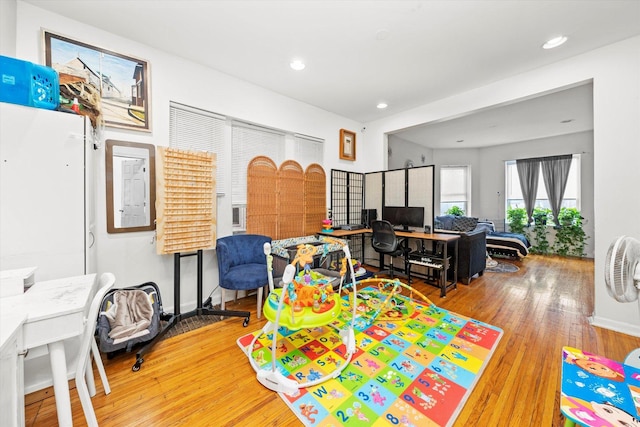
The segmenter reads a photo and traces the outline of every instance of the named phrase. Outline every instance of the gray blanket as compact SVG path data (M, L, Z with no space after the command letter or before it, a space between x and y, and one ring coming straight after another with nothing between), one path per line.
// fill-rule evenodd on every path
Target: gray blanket
M111 329L109 333L110 338L115 340L133 336L145 330L150 326L153 314L153 307L151 302L147 293L141 290L122 290L114 292L113 304L105 314L110 323Z

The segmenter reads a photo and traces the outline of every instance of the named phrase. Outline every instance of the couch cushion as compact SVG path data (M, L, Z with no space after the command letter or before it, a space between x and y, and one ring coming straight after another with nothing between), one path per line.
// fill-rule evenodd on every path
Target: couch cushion
M478 223L478 218L472 217L461 216L459 217L455 217L453 220L452 230L457 231L465 232L474 230Z
M453 228L453 222L456 217L453 215L445 215L441 216L437 216L435 219L434 224L434 228L437 229L448 230L452 230Z

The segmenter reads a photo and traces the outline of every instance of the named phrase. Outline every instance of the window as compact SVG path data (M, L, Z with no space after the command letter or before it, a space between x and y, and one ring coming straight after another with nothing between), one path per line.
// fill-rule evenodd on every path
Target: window
M580 209L580 155L573 155L567 183L561 207L574 208ZM506 208L523 208L525 207L515 160L506 162ZM537 208L550 208L549 202L542 174L540 171L535 206Z
M324 140L306 135L295 134L292 136L293 144L293 155L290 157L294 159L302 166L303 170L312 163L323 164L323 144Z
M219 196L224 194L227 180L225 178L227 161L225 157L224 145L225 141L225 127L226 117L210 112L181 104L170 102L170 147L184 150L197 151L203 151L216 153L216 191Z
M311 163L323 164L323 139L279 130L248 123L182 104L170 102L170 147L187 150L212 152L217 154L216 189L218 196L224 196L230 191L232 206L231 218L234 232L240 233L246 230L246 202L247 184L246 177L248 164L254 157L262 155L267 156L278 166L286 159L294 159L305 169Z
M442 215L453 206L457 206L461 209L468 215L470 214L470 181L469 166L441 166L440 171L440 214Z
M264 155L272 159L276 165L280 165L285 158L285 133L277 130L262 127L238 121L233 121L232 126L232 202L233 232L241 232L246 230L246 218L247 172L248 164L254 157Z

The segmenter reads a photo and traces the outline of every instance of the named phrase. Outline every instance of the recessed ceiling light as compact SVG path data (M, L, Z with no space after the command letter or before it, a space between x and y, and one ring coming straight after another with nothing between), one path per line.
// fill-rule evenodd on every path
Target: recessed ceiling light
M304 69L305 67L305 65L303 61L301 60L294 60L290 63L290 67L294 70L299 71Z
M384 109L388 107L388 105L386 103L382 102L380 103L378 103L377 106L378 109Z
M545 49L551 49L559 46L563 44L567 41L568 37L562 35L553 38L547 41L542 47Z

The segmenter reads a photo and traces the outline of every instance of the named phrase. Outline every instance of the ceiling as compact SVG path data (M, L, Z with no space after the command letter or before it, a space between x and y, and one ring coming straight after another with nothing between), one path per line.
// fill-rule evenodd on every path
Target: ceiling
M286 96L362 123L384 118L418 106L525 72L640 34L640 0L490 0L395 0L391 1L307 0L273 1L269 0L23 0L36 6L161 50L199 63ZM567 130L579 124L583 127L591 112L583 101L559 101L561 94L546 98L498 108L467 116L454 123L441 123L428 128L428 137L416 128L398 134L400 138L435 147L438 143L461 148L466 145L494 143L507 138L531 139L535 128L560 128ZM540 47L546 40L560 34L568 35L568 41L557 49L545 50ZM307 65L303 71L294 71L288 66L292 59L302 59ZM521 129L531 127L526 137L508 134L510 129ZM574 90L563 95L584 96L583 90ZM375 108L381 101L389 105L383 110ZM558 122L574 118L562 128ZM499 123L497 112L506 119ZM530 121L536 116L537 126Z
M436 122L428 123L393 133L399 138L435 149L456 148L478 148L531 140L593 130L593 84L587 83L582 85L535 97L529 99L472 112L463 116Z

